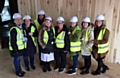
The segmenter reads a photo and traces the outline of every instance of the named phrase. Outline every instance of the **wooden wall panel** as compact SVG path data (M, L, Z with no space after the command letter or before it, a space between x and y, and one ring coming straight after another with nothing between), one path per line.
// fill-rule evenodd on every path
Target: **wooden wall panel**
M23 15L27 14L31 15L33 20L37 18L37 12L41 9L45 10L46 14L46 16L51 16L53 19L53 23L56 24L56 20L58 16L63 16L65 19L66 24L69 25L69 21L72 16L74 15L78 16L79 20L79 26L82 20L85 16L89 16L90 17L92 22L94 23L95 19L95 17L99 14L104 14L105 16L107 28L110 30L110 36L109 43L110 49L109 54L108 54L106 59L104 59L108 62L111 62L120 63L120 56L119 58L120 52L120 21L120 0L18 0L18 2L19 12Z

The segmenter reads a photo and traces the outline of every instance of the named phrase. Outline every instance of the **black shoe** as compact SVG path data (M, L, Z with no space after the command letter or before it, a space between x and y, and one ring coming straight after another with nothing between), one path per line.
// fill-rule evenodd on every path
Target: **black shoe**
M65 70L65 68L60 68L59 71L61 73L63 73Z
M47 72L47 68L45 66L43 69L43 72Z
M85 67L81 67L78 69L82 70L86 68Z
M20 71L24 74L26 74L26 72L22 71Z
M72 70L73 66L67 68L70 70ZM77 70L77 68L74 69Z
M95 71L90 74L94 75L100 75L100 71Z
M31 71L30 70L29 66L28 68L26 68L27 71Z
M106 66L102 68L104 69L100 72L104 73L108 70L110 69Z
M79 74L83 75L89 74L89 71L84 71Z
M21 72L16 72L16 75L20 77L23 77L25 75Z
M30 67L34 70L37 68L34 66Z
M76 71L70 70L67 72L65 72L69 75L75 75L76 73Z
M51 71L51 68L49 67L46 69L49 71Z

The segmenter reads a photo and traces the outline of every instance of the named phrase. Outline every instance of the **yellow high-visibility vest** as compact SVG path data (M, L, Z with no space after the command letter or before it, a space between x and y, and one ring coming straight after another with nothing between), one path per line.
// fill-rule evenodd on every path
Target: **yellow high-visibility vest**
M75 42L71 42L70 40L70 51L72 52L76 52L81 51L81 41L79 40ZM73 30L71 34L74 35L74 33L78 30L80 30L80 27L78 26L76 26L74 30Z
M44 30L43 36L43 40L45 44L47 44L49 39L49 38L48 34L46 30ZM54 39L55 37L55 30L53 26L52 28L54 35Z
M101 54L106 52L110 49L109 48L108 42L104 44L98 44L98 53ZM102 29L101 29L99 34L97 40L103 40L103 37L105 33L106 29L106 28Z
M64 48L65 44L64 40L65 36L65 31L63 31L59 34L57 35L59 36L57 36L55 41L57 49L58 48Z
M40 30L41 26L37 20L34 20L34 24L35 24L38 31Z
M35 27L33 26L31 26L30 32L33 33L35 32ZM32 40L35 46L36 46L36 42L37 44L36 39L36 38L32 36Z
M88 38L91 31L92 30L87 30L85 36L85 40L88 41L89 41L89 38ZM92 46L90 49L91 53L92 51Z
M22 34L21 30L17 27L16 26L12 26L14 27L10 28L10 32L13 30L11 29L16 29L17 33L16 39L17 41L16 42L18 49L19 50L23 50L25 47ZM9 38L9 50L12 51L13 51L13 49L11 45L11 35Z

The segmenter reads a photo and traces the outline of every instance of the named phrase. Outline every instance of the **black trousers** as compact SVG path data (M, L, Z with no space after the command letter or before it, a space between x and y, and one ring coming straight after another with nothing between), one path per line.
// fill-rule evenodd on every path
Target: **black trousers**
M91 64L91 56L82 56L84 59L84 63L85 71L89 71Z
M96 59L96 60L98 64L97 70L95 71L100 72L101 68L103 68L103 70L106 69L107 66L104 64L103 60L105 57L104 58L100 58Z
M56 50L54 53L54 54L56 65L57 68L65 68L66 66L66 54L68 53L61 50Z

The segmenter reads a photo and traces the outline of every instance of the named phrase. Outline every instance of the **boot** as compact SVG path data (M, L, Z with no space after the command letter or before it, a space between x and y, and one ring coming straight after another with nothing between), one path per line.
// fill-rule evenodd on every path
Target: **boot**
M93 70L92 75L100 75L100 71L96 70L98 71L94 71Z

